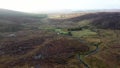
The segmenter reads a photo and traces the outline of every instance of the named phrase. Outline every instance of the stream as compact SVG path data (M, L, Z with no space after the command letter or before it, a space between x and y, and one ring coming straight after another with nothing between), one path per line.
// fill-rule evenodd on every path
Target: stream
M83 61L85 60L82 60L81 56L84 54L79 54L81 53L77 54L77 57L81 64L82 63L85 67L86 68L90 68L88 64ZM95 44L96 48L96 49L89 52L84 55L87 56L97 53L99 49L99 47L98 46L102 43L97 43L99 44Z

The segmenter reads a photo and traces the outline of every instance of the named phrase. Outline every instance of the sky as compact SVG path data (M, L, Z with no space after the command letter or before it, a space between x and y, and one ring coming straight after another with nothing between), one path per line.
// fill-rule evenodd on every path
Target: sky
M103 9L120 9L120 0L0 0L0 8L8 9L13 10L25 12L47 12L54 11L69 10L88 10Z

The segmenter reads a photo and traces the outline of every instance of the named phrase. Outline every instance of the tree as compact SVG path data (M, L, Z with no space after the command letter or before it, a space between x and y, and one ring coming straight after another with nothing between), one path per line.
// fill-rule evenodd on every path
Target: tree
M72 36L72 34L69 30L68 35L71 36Z

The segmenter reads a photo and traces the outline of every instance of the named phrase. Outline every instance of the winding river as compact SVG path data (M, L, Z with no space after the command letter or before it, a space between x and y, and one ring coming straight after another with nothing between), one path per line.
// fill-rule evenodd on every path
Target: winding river
M96 49L89 52L83 55L85 56L89 56L89 55L97 53L99 49L99 45L102 43L100 41L100 43L93 45L96 46ZM80 62L81 63L86 67L84 68L90 68L88 64L83 61L85 60L82 60L81 56L84 54L77 54L77 58Z

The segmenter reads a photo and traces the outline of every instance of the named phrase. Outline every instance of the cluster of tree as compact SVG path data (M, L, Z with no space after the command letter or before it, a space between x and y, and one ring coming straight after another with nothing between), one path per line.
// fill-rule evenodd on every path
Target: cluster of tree
M68 31L78 31L82 30L82 27L78 27L74 28L69 28Z

